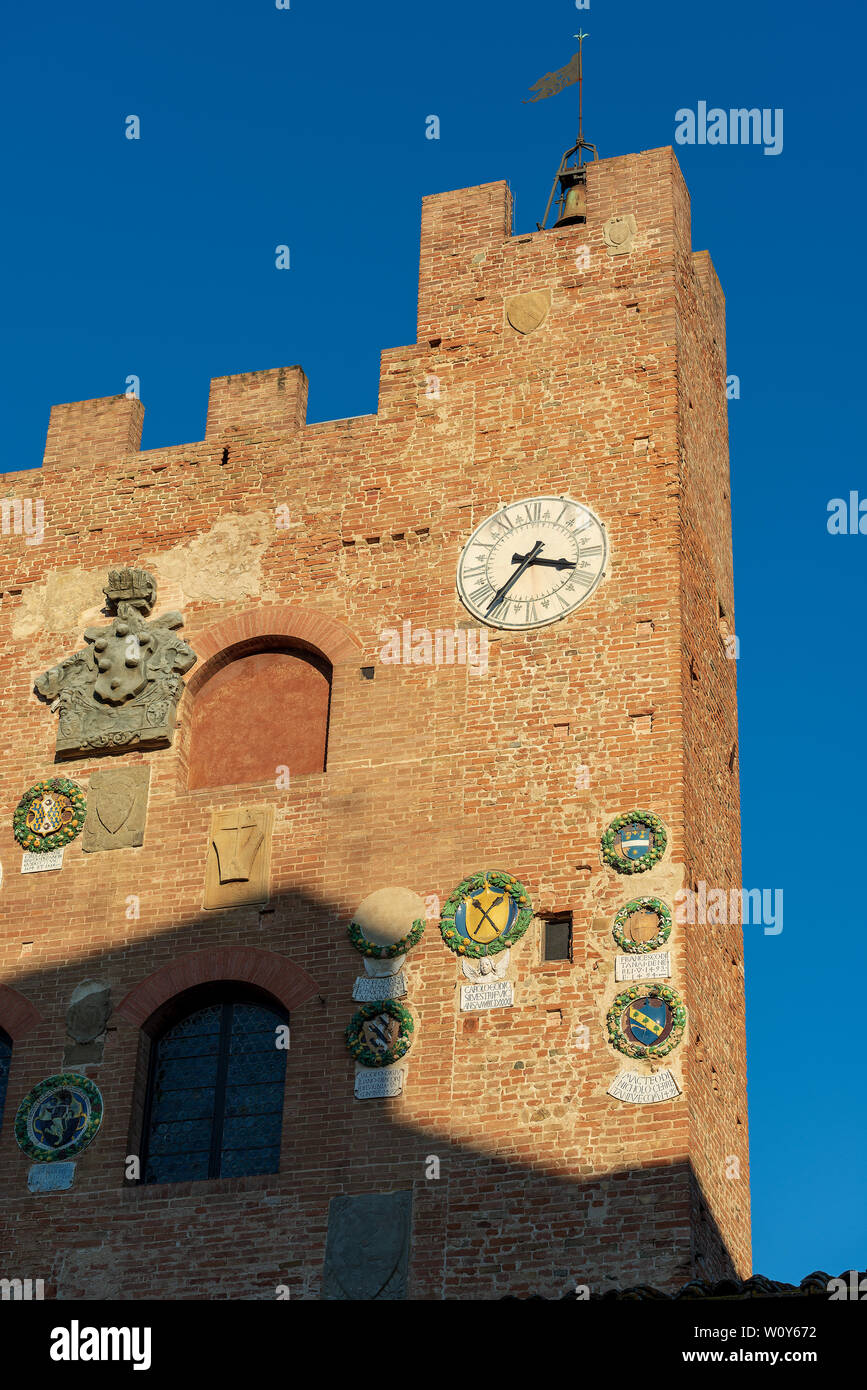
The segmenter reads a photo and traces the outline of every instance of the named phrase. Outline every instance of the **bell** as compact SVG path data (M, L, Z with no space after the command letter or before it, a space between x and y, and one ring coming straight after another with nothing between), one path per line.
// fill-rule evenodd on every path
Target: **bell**
M561 215L553 226L557 228L586 222L586 185L583 179L572 183L565 189Z

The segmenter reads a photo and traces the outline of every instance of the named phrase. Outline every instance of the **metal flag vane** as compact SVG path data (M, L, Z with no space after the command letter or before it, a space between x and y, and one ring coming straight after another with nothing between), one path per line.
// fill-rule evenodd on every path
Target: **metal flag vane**
M555 227L572 226L586 222L586 174L584 166L584 151L592 152L594 162L599 159L597 147L583 138L583 41L590 35L580 31L574 36L579 42L579 48L571 63L558 73L549 75L555 81L548 84L548 90L540 90L540 96L550 95L577 81L579 89L579 109L578 132L576 141L564 154L554 181L542 221L536 225L539 230L544 230L559 183L559 195L557 202L559 213ZM545 82L543 78L537 87L541 88ZM577 155L577 161L570 165L570 161Z

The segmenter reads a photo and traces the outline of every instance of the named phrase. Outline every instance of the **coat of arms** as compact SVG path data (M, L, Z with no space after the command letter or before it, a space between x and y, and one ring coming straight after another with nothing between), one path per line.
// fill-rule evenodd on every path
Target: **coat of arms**
M38 678L35 691L59 713L57 756L76 757L87 751L166 746L171 743L177 703L183 688L182 676L196 663L196 653L174 632L184 624L180 612L168 612L150 622L149 616L156 599L154 578L144 570L127 567L111 571L104 591L112 621L108 626L87 628L83 637L88 646L68 657Z

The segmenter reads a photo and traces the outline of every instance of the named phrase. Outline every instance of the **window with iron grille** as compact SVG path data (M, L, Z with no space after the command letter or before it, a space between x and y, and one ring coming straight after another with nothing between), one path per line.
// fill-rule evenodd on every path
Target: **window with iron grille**
M200 993L195 1007L175 1019L152 1039L145 1114L142 1174L145 1183L182 1181L278 1172L286 1061L286 1050L278 1045L280 1026L288 1022L288 1015L277 1006L224 993L202 1006Z
M572 913L564 913L551 916L543 921L543 960L548 961L571 961L572 951Z

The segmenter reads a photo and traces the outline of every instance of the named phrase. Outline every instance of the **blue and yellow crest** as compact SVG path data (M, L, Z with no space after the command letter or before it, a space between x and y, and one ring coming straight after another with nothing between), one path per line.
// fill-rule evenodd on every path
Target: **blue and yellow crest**
M522 884L512 876L500 871L485 871L473 875L458 885L443 907L440 926L445 944L459 955L478 957L494 954L509 947L523 935L532 919L533 912L528 893Z
M44 853L61 847L76 837L83 827L86 814L86 801L82 789L69 779L57 777L38 782L25 793L18 805L13 817L13 826L15 837L24 850L33 853Z
M681 1041L686 1023L686 1010L678 993L672 987L660 984L636 984L618 994L608 1010L607 1021L608 1041L625 1055L636 1058L660 1056L670 1053Z
M630 1034L636 1042L644 1046L651 1046L663 1041L670 1031L672 1024L671 1010L665 1002L645 996L627 1007L627 1027Z
M651 868L663 858L667 843L667 833L659 817L650 812L632 811L616 817L610 824L601 839L602 859L613 868L622 873L642 872Z

